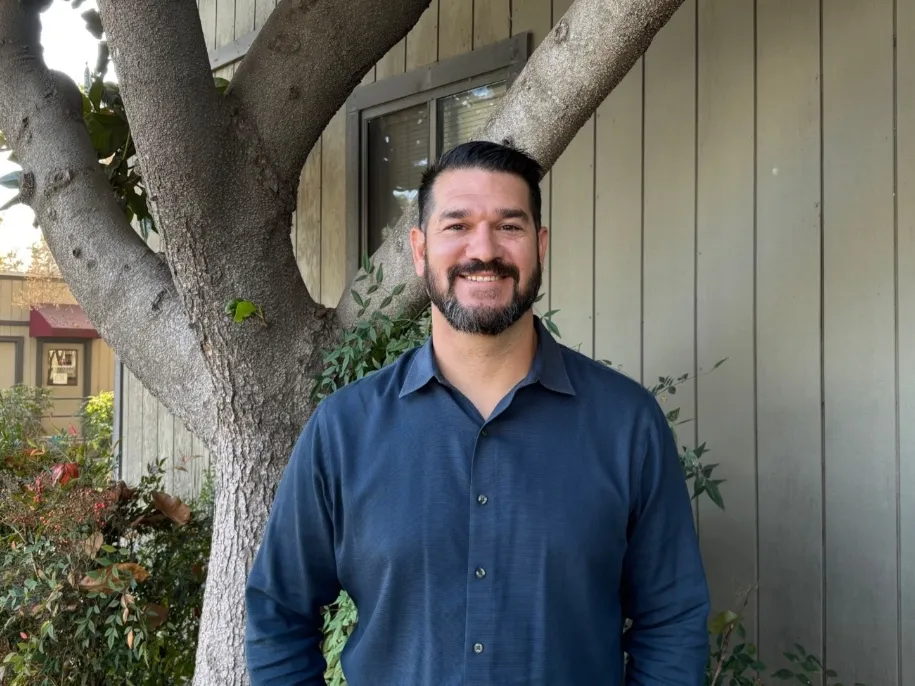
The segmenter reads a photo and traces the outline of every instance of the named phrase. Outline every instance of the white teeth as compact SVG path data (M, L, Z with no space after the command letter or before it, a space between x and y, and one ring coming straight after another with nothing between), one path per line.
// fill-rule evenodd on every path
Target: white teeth
M479 282L491 282L499 280L500 277L492 276L467 275L466 278L472 281Z

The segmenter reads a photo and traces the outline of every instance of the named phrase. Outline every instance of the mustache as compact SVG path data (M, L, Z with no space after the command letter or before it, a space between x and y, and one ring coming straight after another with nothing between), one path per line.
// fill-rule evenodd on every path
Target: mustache
M458 276L464 276L482 272L490 272L499 277L509 277L518 281L520 278L519 270L513 265L507 264L499 259L496 259L486 262L479 260L472 260L469 262L451 267L448 271L449 282L453 282Z

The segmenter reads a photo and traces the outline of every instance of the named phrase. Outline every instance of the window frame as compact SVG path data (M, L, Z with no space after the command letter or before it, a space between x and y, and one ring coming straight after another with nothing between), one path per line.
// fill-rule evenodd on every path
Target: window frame
M346 103L346 158L345 162L347 255L346 260L346 278L349 283L356 275L368 238L366 189L367 185L367 128L369 119L423 103L429 106L430 159L434 159L434 152L438 143L437 101L441 98L494 82L504 81L509 89L530 58L531 32L523 32L488 46L371 83L362 84L353 91Z

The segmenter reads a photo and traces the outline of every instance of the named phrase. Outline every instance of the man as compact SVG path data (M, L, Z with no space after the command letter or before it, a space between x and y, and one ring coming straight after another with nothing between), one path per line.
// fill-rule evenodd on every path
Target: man
M283 478L247 587L247 662L253 686L323 684L321 608L346 588L358 608L359 622L344 651L341 663L350 686L584 686L700 686L708 654L708 594L686 487L671 432L654 397L638 383L557 343L532 312L549 235L541 224L538 163L516 150L483 141L458 146L425 173L419 193L420 225L411 231L413 259L433 302L431 340L373 375L348 385L325 400L306 425Z

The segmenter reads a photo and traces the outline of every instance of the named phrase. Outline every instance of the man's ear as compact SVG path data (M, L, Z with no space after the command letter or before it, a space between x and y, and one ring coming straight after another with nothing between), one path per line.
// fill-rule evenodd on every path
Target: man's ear
M549 232L547 226L542 226L538 231L538 250L540 263L543 264L547 253L549 242Z
M425 267L425 251L426 247L425 243L426 237L424 232L417 226L411 227L410 235L411 249L413 257L414 265L417 276L424 277Z

